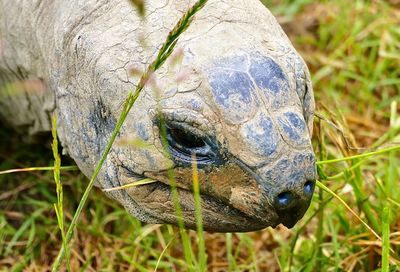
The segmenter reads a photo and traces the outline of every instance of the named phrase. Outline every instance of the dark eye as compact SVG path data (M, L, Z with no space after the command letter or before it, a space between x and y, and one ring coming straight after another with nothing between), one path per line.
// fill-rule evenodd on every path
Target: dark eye
M175 123L171 122L166 124L166 136L168 143L170 154L177 164L192 164L192 154L196 155L196 161L200 164L205 165L210 163L214 163L218 156L215 150L217 148L212 148L213 142L209 137L205 136L201 136L202 133L189 125L180 123Z
M194 149L203 147L206 145L204 141L199 137L189 132L182 129L176 128L172 128L168 130L167 130L171 139L175 144L180 146L181 148Z
M209 156L211 152L210 146L203 139L203 138L195 134L194 132L190 131L189 127L182 126L178 126L169 124L170 125L166 125L166 134L168 142L169 147L172 155L176 156L180 156L184 155L190 157L194 154L197 156L204 157Z

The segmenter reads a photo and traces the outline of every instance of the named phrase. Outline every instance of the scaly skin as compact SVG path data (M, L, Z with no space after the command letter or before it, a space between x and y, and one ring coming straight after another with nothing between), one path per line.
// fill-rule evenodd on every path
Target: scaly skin
M224 232L256 230L281 223L291 226L302 217L309 204L315 177L315 162L310 140L314 102L308 69L274 18L258 0L210 0L179 40L177 47L182 50L182 60L176 64L168 62L154 75L153 83L147 85L135 104L120 132L119 141L111 150L97 180L97 185L102 188L112 188L148 177L156 179L156 183L113 191L107 194L121 203L132 215L145 222L176 224L176 216L166 170L173 166L186 228L195 228L194 203L191 180L191 153L195 152L198 161L204 230ZM0 36L3 46L3 55L0 59L0 84L3 88L0 97L0 116L16 127L28 128L31 133L50 130L50 113L55 112L58 119L58 131L64 152L73 158L85 175L90 176L114 128L128 91L135 88L138 78L129 75L129 68L144 69L154 57L170 30L194 0L146 0L147 17L142 21L128 0L110 1L78 0L28 1L0 0ZM160 116L166 121L171 160L163 155L159 124ZM42 88L34 92L14 82L42 82ZM120 143L136 138L146 143L146 147ZM291 192L289 197L281 193Z

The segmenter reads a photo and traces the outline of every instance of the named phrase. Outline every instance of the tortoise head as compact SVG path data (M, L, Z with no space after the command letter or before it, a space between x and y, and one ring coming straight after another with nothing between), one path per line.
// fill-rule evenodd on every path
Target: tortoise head
M183 220L187 228L196 228L193 188L193 164L197 167L204 230L223 232L256 230L281 223L291 227L302 217L308 207L313 193L316 175L315 161L310 138L312 133L313 95L308 69L274 18L258 0L238 1L213 1L208 2L179 40L177 46L183 49L183 60L177 65L166 64L155 75L158 84L149 84L140 95L120 131L119 139L110 151L98 178L99 185L104 188L119 187L149 177L154 183L110 191L109 195L124 205L127 210L144 222L176 224L178 217L170 180L176 184ZM68 77L60 83L68 83L58 94L58 108L64 145L83 171L90 176L114 128L126 94L120 90L129 90L138 80L125 78L128 58L138 65L151 57L159 46L159 37L166 34L166 28L150 29L148 35L153 53L131 49L132 42L141 35L131 30L133 23L118 24L119 31L99 31L78 36L75 46L71 46L71 57L80 54L76 61L82 69L75 76L74 82ZM168 1L169 4L161 7L159 1L145 1L153 5L154 11L149 14L148 22L166 24L169 19L180 7L181 1ZM118 8L113 16L137 22L129 9ZM93 84L83 84L90 75L96 77ZM75 108L71 111L71 105L91 105ZM87 60L88 65L83 65L81 59ZM187 76L177 77L178 72ZM78 66L74 62L67 67ZM75 72L71 67L67 73Z

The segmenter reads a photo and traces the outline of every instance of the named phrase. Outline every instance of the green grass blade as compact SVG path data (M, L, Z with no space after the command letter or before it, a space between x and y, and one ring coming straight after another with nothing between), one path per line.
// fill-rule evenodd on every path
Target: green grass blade
M367 152L362 154L336 159L320 161L316 162L317 165L329 164L339 162L351 160L356 159L365 158L373 156L382 154L393 151L397 151L400 150L400 146L393 146L391 147L382 149L377 151Z
M225 237L226 239L226 249L229 268L228 271L231 272L235 271L236 267L235 261L232 253L233 249L233 246L232 233L226 233Z
M176 181L174 175L173 169L169 168L167 172L169 183L171 190L173 203L176 215L178 225L182 241L183 246L183 250L186 262L188 266L189 271L194 271L194 262L193 251L191 245L190 240L184 226L182 208L181 210L179 195L177 188ZM160 114L160 132L163 149L164 157L171 161L168 143L167 139L166 128L164 120Z
M359 167L363 164L367 162L369 160L367 159L363 159L365 160L361 160L354 164L352 166L345 169L341 172L335 175L331 176L326 176L326 179L329 180L335 180L341 178L351 171Z
M193 188L195 204L195 212L197 232L199 261L199 271L206 271L207 263L207 259L205 247L204 233L203 228L202 213L200 193L198 173L196 158L194 154L192 156L193 182Z
M384 272L389 272L389 267L390 247L390 209L387 205L383 208L382 217L382 266L381 271Z
M327 192L334 197L340 201L343 206L357 218L378 240L381 240L381 238L365 221L361 219L361 217L349 207L347 203L339 196L334 192L327 187L319 181L317 181L316 184L318 187Z
M18 240L23 234L33 223L35 218L33 217L31 217L22 224L18 230L17 230L8 244L5 250L5 256L9 255L12 253L12 249L15 245Z
M107 192L109 192L117 190L126 189L132 187L148 184L150 184L158 181L149 178L145 178L131 183L116 187L110 188L102 189L102 191Z
M56 213L58 225L61 233L63 246L66 250L66 254L67 270L71 271L70 265L69 258L70 251L67 245L67 241L65 231L64 223L63 204L63 188L61 182L60 176L61 160L58 150L58 143L56 125L56 117L53 113L52 120L52 134L53 140L52 145L52 149L54 160L54 166L53 175L56 186L57 202L54 206Z
M154 272L156 272L159 266L160 262L166 251L170 246L174 240L175 238L174 236L168 243L163 250L160 255L158 259L155 267Z
M332 242L331 242L333 247L335 262L335 270L333 271L340 271L339 266L341 260L339 255L340 249L340 243L338 240L338 234L336 229L336 225L333 222L332 218L329 217L327 220L328 226L332 235Z
M55 167L53 166L47 166L43 167L31 167L14 169L10 169L2 171L0 171L0 175L4 175L7 174L24 172L41 171L54 171ZM75 171L80 169L76 166L63 166L59 167L60 172L61 171Z

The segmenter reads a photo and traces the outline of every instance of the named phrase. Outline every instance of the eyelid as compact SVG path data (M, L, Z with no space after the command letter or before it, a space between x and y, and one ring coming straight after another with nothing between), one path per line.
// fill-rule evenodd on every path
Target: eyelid
M198 137L203 138L210 136L207 134L202 130L185 122L170 121L166 121L166 124L167 128L172 129L181 129L189 132L189 133L193 134Z
M164 119L167 124L173 124L186 129L195 134L199 136L203 136L205 137L213 135L214 128L206 118L202 115L197 112L185 109L165 109L161 112Z

